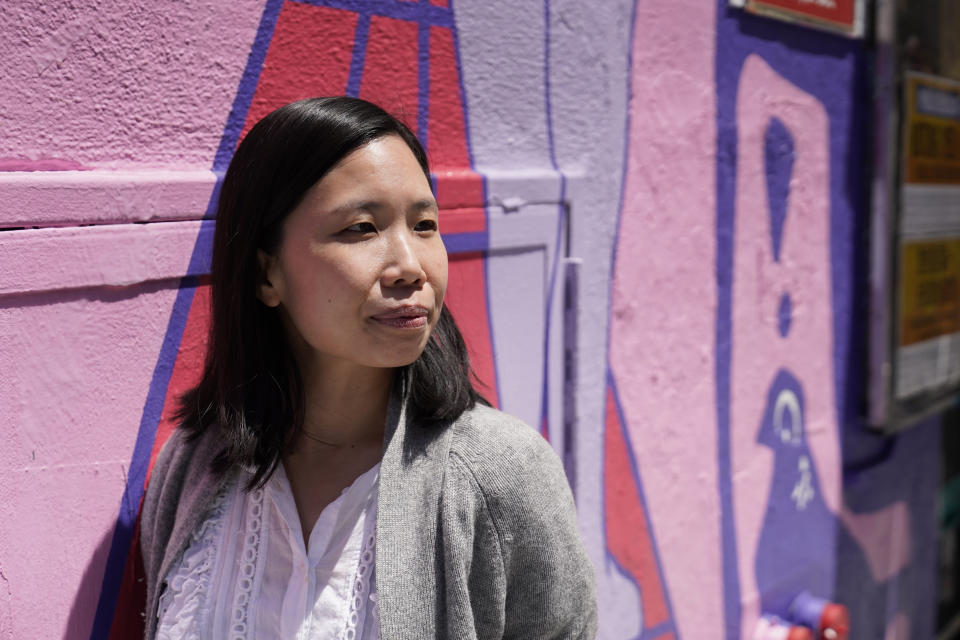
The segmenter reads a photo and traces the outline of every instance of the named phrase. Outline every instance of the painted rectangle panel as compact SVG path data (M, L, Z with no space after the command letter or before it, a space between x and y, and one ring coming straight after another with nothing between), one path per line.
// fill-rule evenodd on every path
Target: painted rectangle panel
M543 371L545 357L546 305L545 246L515 250L490 251L487 256L488 291L494 350L500 395L500 408L532 425L539 425L542 417Z
M197 236L203 223L199 221L185 221L138 225L134 224L9 231L0 233L0 296L25 293L102 286L128 286L133 284L181 277L187 274ZM207 265L199 265L198 274L207 272Z
M79 224L98 224L199 219L204 216L216 182L216 175L210 170L156 170L0 172L0 228L67 226Z

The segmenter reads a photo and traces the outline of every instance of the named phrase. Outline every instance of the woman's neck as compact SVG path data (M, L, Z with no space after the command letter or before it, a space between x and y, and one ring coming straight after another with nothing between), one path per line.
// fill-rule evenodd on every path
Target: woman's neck
M295 447L305 453L317 447L353 448L359 446L381 445L382 441L388 402L394 374L392 369L359 367L352 363L324 363L323 367L315 366L304 373L305 397L304 423Z
M304 372L305 400L304 423L291 451L284 457L283 463L300 519L306 545L320 513L364 472L376 464L381 458L387 407L394 373L392 369L361 368L349 363L342 366L324 366L322 376L315 369Z

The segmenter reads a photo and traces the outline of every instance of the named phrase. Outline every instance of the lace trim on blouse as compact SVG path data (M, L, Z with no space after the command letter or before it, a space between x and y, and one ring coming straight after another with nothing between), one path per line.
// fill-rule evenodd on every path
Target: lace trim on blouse
M159 626L157 640L177 640L188 637L198 637L201 629L208 625L202 618L208 607L204 606L216 557L216 543L221 533L231 483L227 483L218 493L210 512L200 527L194 532L181 560L165 581L166 586L159 600L159 619L164 620L170 608L179 613L171 626Z
M224 486L214 499L213 506L203 522L193 534L181 560L171 568L159 601L157 638L161 640L200 639L214 632L233 640L245 640L258 634L257 609L253 604L260 596L267 557L271 558L272 534L268 536L268 518L279 517L270 509L276 509L275 503L268 501L264 487L247 494L236 479ZM344 584L343 605L340 629L327 637L347 640L377 640L379 636L379 615L375 582L375 556L377 500L375 487L360 515L363 519L360 534L358 559L352 581ZM228 574L236 577L225 583ZM273 598L283 595L271 592Z
M250 497L249 509L246 515L246 525L237 589L234 598L231 616L230 631L230 640L245 640L249 635L250 624L248 618L250 598L260 573L258 559L260 551L261 532L263 523L263 510L264 490L261 486L253 492Z
M378 630L375 637L379 637L379 615L376 596L372 589L375 560L375 526L371 526L377 518L368 516L365 522L364 540L357 569L356 575L354 579L347 623L343 636L344 640L355 640L358 635L358 628L370 628ZM373 625L364 625L361 617L364 612L369 612L372 618ZM368 600L370 606L364 606Z

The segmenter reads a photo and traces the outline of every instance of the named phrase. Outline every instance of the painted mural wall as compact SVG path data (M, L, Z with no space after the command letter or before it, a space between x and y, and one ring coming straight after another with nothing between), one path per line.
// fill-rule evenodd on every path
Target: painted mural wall
M847 605L855 639L932 638L935 612L935 506L939 425L936 418L893 439L874 436L862 424L864 308L867 59L860 43L742 14L718 0L637 1L249 0L157 4L134 0L39 3L14 0L0 14L3 87L0 110L0 638L123 638L135 635L137 513L153 458L172 430L176 396L197 379L207 319L207 269L218 182L245 130L271 109L301 97L347 93L378 102L407 120L429 150L451 267L449 305L463 328L486 396L548 437L564 461L599 585L601 639L750 638L760 613L782 614L802 590Z

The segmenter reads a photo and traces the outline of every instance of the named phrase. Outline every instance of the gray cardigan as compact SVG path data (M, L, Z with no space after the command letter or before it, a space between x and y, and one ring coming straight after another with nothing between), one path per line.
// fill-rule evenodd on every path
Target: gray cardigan
M427 429L407 424L402 402L394 400L388 413L378 496L376 552L376 576L381 633L383 640L464 639L589 639L595 637L597 620L594 575L578 532L572 496L558 458L541 436L527 425L494 409L478 406L444 429ZM221 446L212 432L190 443L177 430L158 456L143 505L141 524L141 546L147 579L146 638L155 637L161 581L184 551L193 530L203 522L212 501L225 480L210 473L210 462Z

